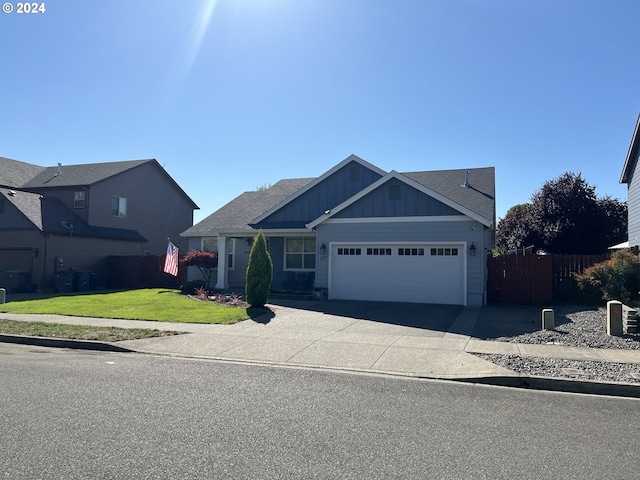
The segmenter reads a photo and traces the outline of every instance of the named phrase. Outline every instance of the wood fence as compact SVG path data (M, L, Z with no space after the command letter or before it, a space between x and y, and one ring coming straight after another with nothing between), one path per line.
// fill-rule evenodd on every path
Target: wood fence
M187 267L179 263L178 277L163 272L165 256L109 256L108 263L107 288L112 289L162 288L167 288L176 289L187 282Z
M608 254L599 255L511 255L489 258L488 265L488 281L487 290L489 303L541 304L556 301L569 301L580 295L573 274L581 273L587 268L610 258Z

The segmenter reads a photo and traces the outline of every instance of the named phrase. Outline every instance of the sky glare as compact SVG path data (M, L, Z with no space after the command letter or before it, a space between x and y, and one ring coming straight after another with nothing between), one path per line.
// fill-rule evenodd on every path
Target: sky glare
M42 2L44 13L17 13L18 2L9 2L13 12L0 14L2 116L0 120L0 156L46 166L155 158L201 208L195 215L196 223L243 192L287 178L317 177L353 153L385 170L410 171L495 166L498 219L513 205L526 202L545 182L568 171L580 173L598 194L626 200L626 187L618 183L640 107L640 68L634 54L640 41L640 2L629 0L257 0L108 1L55 0Z

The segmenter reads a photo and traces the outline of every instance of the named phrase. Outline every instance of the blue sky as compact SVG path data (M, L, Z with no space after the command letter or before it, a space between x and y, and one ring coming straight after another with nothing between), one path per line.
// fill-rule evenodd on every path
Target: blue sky
M129 0L89 1L53 0L44 2L45 13L21 14L0 14L1 74L0 156L45 166L156 158L200 207L194 218L199 221L242 192L286 178L319 176L352 153L390 172L495 166L498 219L513 205L525 202L547 181L568 171L581 173L599 194L626 200L626 187L618 182L640 107L640 64L638 60L640 2L633 0L376 0Z

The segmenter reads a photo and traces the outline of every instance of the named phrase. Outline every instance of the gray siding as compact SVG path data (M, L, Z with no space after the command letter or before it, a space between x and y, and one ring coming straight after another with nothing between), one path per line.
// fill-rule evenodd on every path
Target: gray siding
M167 246L167 236L183 252L187 252L188 240L179 235L193 225L193 207L186 197L151 163L146 163L91 186L88 211L90 225L136 230L148 240L143 249L154 255L165 255ZM112 196L127 198L127 218L122 218L111 215Z
M4 203L0 211L0 229L15 228L35 228L33 224L11 203L2 197L0 197L0 202Z
M329 247L330 242L465 242L476 245L476 256L467 258L467 301L470 306L483 305L486 282L486 256L482 254L486 244L485 228L479 223L469 219L469 221L456 221L369 223L325 223L317 226L317 246L324 244ZM328 273L329 257L322 259L318 256L316 268L316 288L328 288Z
M267 229L271 226L279 227L286 226L301 226L321 216L325 211L338 205L381 178L379 174L368 169L356 162L351 162L291 202L272 214L258 226Z
M90 194L90 189L87 187L66 187L62 188L50 189L42 190L47 198L55 198L59 200L76 215L82 219L85 223L89 223L88 218L88 209ZM85 208L74 208L74 191L85 190Z
M443 203L396 179L392 179L336 214L334 218L356 218L379 217L425 216L462 215L460 212Z
M630 246L640 246L640 179L636 179L635 175L638 163L638 157L635 160L628 179L627 192L628 200L628 238Z

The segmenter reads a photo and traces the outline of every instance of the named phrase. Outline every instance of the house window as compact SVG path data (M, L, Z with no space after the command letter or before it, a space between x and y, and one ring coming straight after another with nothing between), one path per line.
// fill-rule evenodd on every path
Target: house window
M316 238L285 238L285 270L315 270L316 258Z
M113 217L114 216L125 218L127 217L127 199L122 197L117 197L113 196L112 199L111 213Z
M84 191L75 191L74 194L74 202L73 204L75 209L81 209L85 208L86 204L86 192Z
M233 270L234 266L235 238L227 238L227 266L228 270ZM217 237L203 237L202 242L201 250L211 252L218 252L218 241Z

